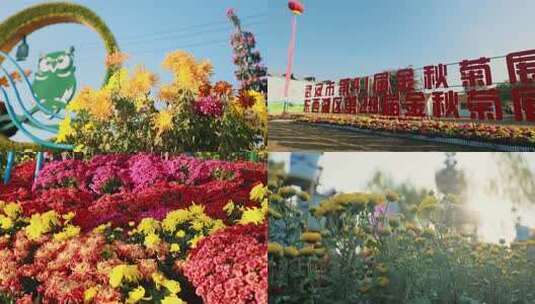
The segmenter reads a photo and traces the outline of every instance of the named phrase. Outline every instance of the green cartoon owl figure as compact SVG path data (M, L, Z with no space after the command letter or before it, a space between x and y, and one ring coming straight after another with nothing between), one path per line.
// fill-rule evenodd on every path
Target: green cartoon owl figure
M41 55L38 62L38 70L35 74L35 78L32 87L36 99L42 103L44 107L54 113L56 113L64 109L74 96L76 89L76 84L74 60L74 47L71 47L69 50L50 53L45 55Z

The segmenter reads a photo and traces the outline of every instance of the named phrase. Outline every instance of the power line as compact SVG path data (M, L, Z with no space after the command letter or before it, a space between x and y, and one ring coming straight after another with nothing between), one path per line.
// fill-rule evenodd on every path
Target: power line
M225 21L216 21L218 22L213 22L201 24L197 24L168 31L164 31L154 32L153 34L145 35L136 34L136 35L125 36L117 38L118 41L121 41L121 44L143 40L147 39L148 40L152 38L158 38L163 36L167 36L181 33L188 32L193 29L208 28L204 31L209 32L217 30L227 30L232 27ZM265 17L268 15L260 14L255 15L250 15L244 19L260 19L257 17ZM79 46L89 46L100 45L101 42L90 42L86 43L79 44ZM258 24L265 23L262 21L254 21L256 22L251 24ZM214 25L222 25L226 24L229 26L219 26L214 28Z
M179 45L164 49L146 50L133 51L131 50L126 52L134 56L140 54L145 54L167 52L171 52L180 49L190 48L210 45L229 44L229 39L218 39L216 40L205 41L188 44L183 45ZM93 56L90 56L78 58L77 61L86 61L90 59L98 57L97 55ZM257 37L259 36L257 32ZM262 34L262 32L259 33Z
M180 38L186 38L199 36L203 34L213 33L228 32L232 31L230 26L226 28L217 28L186 33L164 37L146 38L140 38L136 40L130 42L126 42L120 41L119 42L120 47L127 45L135 45L144 44L157 41L170 40ZM84 49L98 47L101 45L96 45L88 47L82 47L83 45L77 45L80 49ZM245 26L251 26L258 25L266 23L261 22L253 22L255 23L250 23Z

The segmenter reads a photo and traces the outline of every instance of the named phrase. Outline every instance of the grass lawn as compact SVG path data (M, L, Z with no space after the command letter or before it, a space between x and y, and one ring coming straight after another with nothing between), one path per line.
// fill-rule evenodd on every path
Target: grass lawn
M268 110L269 114L278 114L282 113L283 109L283 102L268 102ZM290 103L288 107L288 112L293 113L299 113L303 112L303 104Z

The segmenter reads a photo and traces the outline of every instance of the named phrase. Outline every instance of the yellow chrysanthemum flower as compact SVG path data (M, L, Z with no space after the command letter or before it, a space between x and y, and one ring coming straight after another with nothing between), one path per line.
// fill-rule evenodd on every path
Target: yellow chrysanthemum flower
M57 144L58 143L62 143L67 141L67 137L73 134L75 130L72 128L71 123L71 118L70 113L66 113L65 118L59 123L58 132L56 139Z
M171 103L176 100L179 99L180 90L177 85L171 84L169 85L164 85L160 87L160 90L158 94L158 98L163 101L169 102Z
M195 248L199 241L205 237L201 234L198 235L197 235L188 241L188 245L189 243L192 248Z
M268 245L268 253L277 255L282 256L284 255L284 249L282 245L276 242L269 242Z
M179 293L181 290L181 286L179 282L172 280L165 280L162 285L167 289L170 293L175 294Z
M195 220L191 222L191 228L196 231L200 231L205 227L203 222L198 220Z
M233 201L232 200L228 202L223 208L223 209L229 217L231 215L235 208L235 205Z
M186 304L186 302L179 298L175 295L170 295L166 297L161 301L161 304Z
M30 223L25 229L27 237L31 240L36 240L40 238L45 234L51 231L53 227L59 224L58 214L54 211L50 211L42 214L34 214L30 219Z
M66 222L70 222L75 217L75 213L71 211L66 214L62 215L62 217Z
M212 224L212 227L209 233L212 234L221 229L226 227L226 226L222 220L218 219L219 220L215 220Z
M0 215L0 228L4 230L7 230L13 227L14 224L12 219L6 216L2 215Z
M3 211L5 215L12 219L16 219L22 212L22 208L19 204L15 203L8 203L3 207Z
M243 225L248 224L262 224L265 218L265 214L263 210L255 207L256 208L245 208L243 211L242 216L238 223Z
M211 218L207 215L203 213L204 214L197 215L195 219L196 220L201 222L206 226L212 225L213 219Z
M209 78L213 71L212 65L207 61L203 61L197 62L191 54L183 51L177 51L167 55L165 59L162 63L163 67L174 73L175 78L173 84L177 90L183 90L197 93L201 85L208 82Z
M264 96L259 92L253 91L255 90L251 90L250 89L249 94L255 98L255 102L252 108L252 109L257 116L261 125L266 127L268 116L268 112Z
M310 256L315 254L315 251L313 247L307 246L308 247L304 247L299 250L299 254L303 256Z
M91 108L93 101L95 98L95 92L92 88L88 87L86 87L81 90L80 91L76 97L71 101L67 107L67 111L68 110L75 112L79 112L82 110L87 110L87 111Z
M156 83L158 81L158 77L144 68L143 66L138 66L134 72L134 73L127 83L122 89L122 95L127 97L133 99L140 101L141 100L145 101L148 99L146 97L149 93L151 89ZM136 103L136 108L139 110L143 105L143 104Z
M138 269L136 265L128 265L122 264L114 267L111 271L109 275L109 282L111 287L116 288L120 286L123 280L127 282L137 282L142 276Z
M186 237L185 236L186 234L184 230L179 230L175 233L175 237L180 238Z
M172 129L173 125L173 116L170 110L163 110L156 114L156 115L153 120L154 127L157 131L157 136L159 136L163 133L167 131Z
M286 256L295 257L299 256L299 250L295 247L293 246L289 246L284 248L284 253Z
M111 223L106 223L108 224L102 224L93 229L93 232L98 233L99 233L99 234L104 232L107 228L111 227Z
M160 244L160 238L157 234L151 233L147 235L144 240L144 245L148 248L153 248L159 244Z
M124 88L127 86L128 76L128 70L125 68L121 68L112 75L108 81L107 85L106 83L106 88L110 89L113 92L121 92L122 88Z
M180 245L176 243L173 243L170 245L170 249L169 249L171 253L179 253L181 250Z
M202 205L193 203L189 208L189 212L190 212L192 216L198 216L204 214L205 207Z
M99 289L95 286L85 290L84 293L84 302L86 303L90 303L97 294L98 290Z
M127 304L134 304L139 302L144 297L145 293L145 289L141 286L138 287L128 293L128 297L126 301Z
M321 234L316 232L305 232L301 234L301 241L307 242L310 243L315 243L321 241Z
M176 226L185 222L189 220L190 218L190 212L187 210L183 209L179 209L171 212L167 214L165 218L162 222L163 229L167 232L174 232L176 228Z
M112 93L109 88L104 88L96 92L90 108L89 107L89 112L97 119L102 121L108 119L113 113Z
M80 227L75 226L71 225L67 225L69 226L64 227L63 231L62 231L58 233L54 234L54 239L60 241L67 240L72 238L78 236L81 230Z
M138 225L137 230L137 231L147 235L155 233L160 227L160 223L156 220L152 218L143 218Z
M250 199L258 202L264 201L263 200L267 193L267 187L263 187L265 186L261 183L251 189L250 194Z

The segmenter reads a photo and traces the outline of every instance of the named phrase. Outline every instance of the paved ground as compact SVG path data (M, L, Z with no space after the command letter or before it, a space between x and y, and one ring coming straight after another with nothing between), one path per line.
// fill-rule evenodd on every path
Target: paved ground
M268 147L269 151L301 151L305 150L326 151L488 151L488 149L475 148L461 145L455 145L416 140L367 134L354 131L335 129L326 127L280 120L269 121Z

